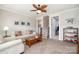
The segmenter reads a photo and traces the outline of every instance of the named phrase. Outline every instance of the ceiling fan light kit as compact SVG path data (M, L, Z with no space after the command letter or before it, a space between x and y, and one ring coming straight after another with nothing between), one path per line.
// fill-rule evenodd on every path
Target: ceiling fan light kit
M41 10L39 10L35 11L39 14L41 13Z

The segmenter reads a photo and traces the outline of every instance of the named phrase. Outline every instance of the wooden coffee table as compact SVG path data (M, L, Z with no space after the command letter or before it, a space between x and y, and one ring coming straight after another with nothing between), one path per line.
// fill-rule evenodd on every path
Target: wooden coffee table
M43 40L41 39L43 38L39 37L35 38L37 37L32 37L30 38L29 38L25 40L25 44L29 46L30 47L34 44Z

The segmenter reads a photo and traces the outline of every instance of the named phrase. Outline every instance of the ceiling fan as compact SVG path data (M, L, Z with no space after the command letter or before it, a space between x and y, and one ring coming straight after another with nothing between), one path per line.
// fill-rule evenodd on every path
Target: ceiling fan
M39 5L32 4L35 9L30 11L36 11L37 13L38 14L42 12L47 12L46 7L47 9L47 5L43 4L44 5L38 4Z

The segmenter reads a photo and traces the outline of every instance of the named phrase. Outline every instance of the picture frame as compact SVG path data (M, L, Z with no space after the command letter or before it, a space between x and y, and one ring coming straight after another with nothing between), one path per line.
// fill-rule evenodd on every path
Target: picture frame
M74 18L69 18L65 19L66 21L66 23L71 24L75 23L74 22Z
M27 26L30 26L30 22L27 22Z
M19 22L17 21L15 21L15 25L19 25Z
M21 25L25 25L25 21L24 23L22 20Z

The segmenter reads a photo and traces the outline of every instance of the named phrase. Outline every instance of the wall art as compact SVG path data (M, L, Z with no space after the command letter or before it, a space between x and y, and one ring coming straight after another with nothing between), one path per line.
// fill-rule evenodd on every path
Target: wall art
M25 21L24 23L22 20L21 25L25 25Z
M15 25L19 25L19 22L17 21L15 21Z
M69 18L65 20L67 21L66 22L70 24L73 24L74 20L74 18Z
M27 22L27 26L30 26L30 22Z

